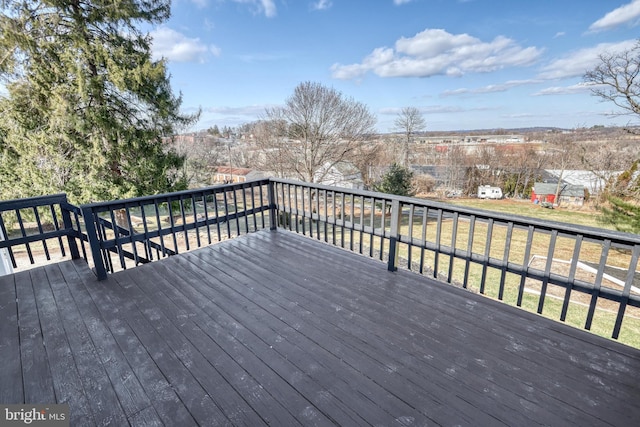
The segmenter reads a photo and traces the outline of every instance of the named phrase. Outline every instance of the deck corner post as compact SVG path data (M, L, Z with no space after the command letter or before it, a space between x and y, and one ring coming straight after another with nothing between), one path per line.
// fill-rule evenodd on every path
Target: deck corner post
M91 207L83 206L81 207L82 215L84 218L87 235L96 272L97 277L99 281L107 279L107 271L102 256L96 226L96 218Z
M268 200L270 228L272 231L277 229L277 223L278 225L277 216L277 210L275 192L275 182L269 178L268 183Z
M399 242L400 234L399 236L401 213L400 200L394 199L391 204L390 233L389 260L388 258L388 271L396 271L398 266L399 246Z
M73 228L73 224L71 218L69 207L71 206L68 201L65 193L63 196L63 201L60 205L62 216L63 221L63 225L66 230L71 230L67 234L67 240L71 255L72 259L80 259L80 254L76 240L78 238L82 238L77 235L72 234Z

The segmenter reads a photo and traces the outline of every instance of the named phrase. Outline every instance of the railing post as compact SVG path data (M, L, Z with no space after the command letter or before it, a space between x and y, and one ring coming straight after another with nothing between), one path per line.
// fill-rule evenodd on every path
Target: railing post
M272 180L268 180L268 198L269 208L270 226L270 230L276 230L278 222L277 215L276 203L275 190L275 184Z
M640 245L634 245L631 259L622 294L623 299L620 303L616 320L612 334L612 338L618 340L624 318L625 310L628 304L632 286L633 286L634 282L639 259L640 257Z
M75 231L73 228L73 224L71 220L70 211L67 206L69 206L66 195L64 195L63 201L60 205L64 228L70 230ZM68 233L67 236L68 243L72 259L79 259L80 255L76 240L79 237Z
M396 271L398 266L399 248L399 240L401 212L400 203L398 199L393 199L391 206L391 219L390 241L388 265L388 271ZM384 223L384 212L382 212L383 218L383 225Z
M82 215L85 221L85 225L96 273L98 280L105 280L107 277L107 271L102 256L99 239L97 233L95 216L92 209L89 207L81 207Z

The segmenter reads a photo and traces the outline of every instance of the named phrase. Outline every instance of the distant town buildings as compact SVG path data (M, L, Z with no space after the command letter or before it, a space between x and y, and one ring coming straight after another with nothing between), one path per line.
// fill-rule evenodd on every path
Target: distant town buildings
M600 194L622 171L617 163L609 162L602 168L611 167L611 171L589 171L586 164L578 158L571 159L566 165L567 169L552 169L565 166L556 161L554 153L562 143L571 145L580 144L584 153L594 153L593 163L597 165L596 152L602 157L607 150L598 148L618 145L632 157L640 137L625 130L605 127L573 130L546 128L468 132L427 132L414 136L410 145L409 167L423 194L433 193L446 194L452 190L476 197L479 186L490 185L502 189L507 197L529 197L534 181L537 185L531 200L548 201L555 198L557 182L561 181L560 202L582 204L587 197ZM268 176L296 179L300 179L300 174L291 158L285 156L296 150L303 150L301 142L282 135L278 141L287 148L262 143L253 126L245 126L211 134L211 129L179 135L170 139L179 151L192 159L192 169L201 170L208 178L194 181L193 185L246 182ZM397 159L397 145L403 136L395 133L369 135L365 149L355 156L375 153L374 157L364 159L350 158L352 162L326 163L318 168L312 179L320 184L356 189L371 188Z
M316 182L323 185L335 186L353 189L364 189L364 184L362 174L354 164L346 161L342 161L334 164L326 163L319 168L315 175Z
M440 135L430 136L416 136L414 139L414 143L419 144L516 144L525 143L527 139L522 135Z

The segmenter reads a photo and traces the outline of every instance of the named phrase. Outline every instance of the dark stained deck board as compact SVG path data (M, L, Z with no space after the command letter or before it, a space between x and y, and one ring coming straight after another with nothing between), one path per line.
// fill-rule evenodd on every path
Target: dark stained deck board
M20 353L20 345L15 283L15 275L8 275L6 276L0 276L0 361L2 361L2 368L0 372L0 402L18 402L24 399L22 375L22 369Z
M259 345L263 348L261 357L266 360L269 365L273 365L284 360L295 365L292 372L279 370L284 378L293 378L292 382L304 394L306 389L311 402L317 405L319 410L323 410L323 405L332 405L334 413L338 408L347 413L347 419L334 416L339 423L352 425L362 423L361 417L369 418L369 422L386 420L390 424L396 421L393 418L389 419L389 414L382 413L376 405L361 401L360 407L346 406L340 398L347 400L354 393L358 393L357 389L349 388L344 392L346 382L344 378L340 378L331 370L325 370L322 375L309 376L307 371L318 371L321 365L317 365L317 357L312 353L316 346L309 346L307 351L287 341L283 336L287 325L274 319L279 326L275 328L265 321L265 309L259 307L253 300L257 296L252 294L252 299L241 299L236 295L227 296L235 290L223 290L226 286L219 281L217 285L218 294L207 293L208 297L219 302L221 308L228 311L240 323L247 326L250 330L243 338L246 345L256 345L251 342L251 331L265 342ZM212 277L205 273L201 273L200 278L211 283ZM330 392L329 388L338 388L342 393ZM229 325L232 329L237 323L232 320ZM324 384L326 388L318 390L318 386ZM355 409L361 409L354 414L348 414ZM320 399L316 399L314 394L319 395ZM318 385L313 385L315 381Z
M264 423L257 412L253 411L243 395L236 391L219 371L220 365L225 366L224 362L220 363L218 359L227 357L216 343L188 318L198 314L191 311L180 310L172 299L178 296L169 293L162 286L163 277L154 275L154 271L147 271L139 270L132 273L132 277L142 284L139 288L129 287L129 297L133 297L143 312L149 315L159 333L202 385L226 418L233 424L256 425ZM151 280L152 289L146 289L147 280ZM233 372L243 372L236 368Z
M327 381L334 386L342 381L349 385L342 393L335 395L351 406L364 405L356 399L358 394L365 391L375 403L391 413L400 411L417 412L423 411L433 415L437 412L447 412L448 417L454 418L454 413L436 402L441 399L436 395L426 396L422 390L418 390L405 383L406 379L389 376L389 366L373 366L372 361L367 352L357 351L342 347L348 347L347 341L353 337L335 337L337 330L328 332L314 325L316 319L325 319L334 313L314 313L298 309L307 303L303 297L296 296L295 301L287 301L286 296L274 293L274 300L256 293L250 293L246 300L249 304L255 301L261 305L263 310L269 311L274 319L279 319L285 322L285 327L278 327L274 347L282 347L292 341L295 345L292 349L309 349L314 352L308 356L302 355L302 362L307 364L311 362L324 367L325 371L322 375L316 375L319 381ZM391 394L381 384L395 382L398 386L423 396L419 410L406 401L414 396L398 396ZM249 283L261 283L256 288L259 292L271 282L265 271L258 271L258 277L247 276ZM292 350L290 346L279 351L288 356ZM241 280L237 280L234 286L236 290L241 290ZM287 280L284 273L275 280ZM249 319L247 325L261 324ZM369 414L372 408L364 409L363 414ZM345 360L349 362L348 366L344 367ZM238 273L227 268L227 272ZM257 262L251 270L257 269ZM222 264L217 264L217 268L222 268ZM227 283L230 279L221 279Z
M68 280L64 280L61 269L51 265L46 267L48 273L51 277L51 283L54 290L59 287L63 290L71 293L95 350L94 358L98 359L93 362L102 367L104 371L100 373L101 377L108 380L115 393L118 406L116 412L122 410L124 416L129 420L139 417L139 413L144 412L143 419L147 420L154 415L151 406L151 402L136 375L132 374L130 366L113 335L113 331L104 320L93 301L82 285L81 279L68 274ZM155 418L159 423L159 417L155 413ZM70 266L65 264L64 268Z
M334 324L341 330L338 337L341 342L350 343L353 348L363 354L371 355L372 361L379 369L386 370L391 369L403 379L401 383L396 385L396 391L405 393L405 399L418 396L418 402L422 402L420 394L430 390L436 389L436 396L440 398L446 393L451 381L457 380L446 372L455 368L439 362L450 360L455 355L449 354L429 355L435 362L424 363L420 357L416 357L410 352L405 352L402 358L406 361L397 364L398 353L406 350L397 337L406 332L407 323L405 318L400 319L404 322L397 331L391 331L385 334L386 328L377 333L375 321L370 321L363 319L360 313L367 310L365 297L361 295L346 296L340 295L339 315L347 315L344 322ZM321 285L312 294L305 299L303 291L295 296L295 301L305 301L313 311L315 319L330 319L336 315L334 307L325 308L334 304L337 289L323 289L323 282L334 283L345 279L339 275L346 272L332 271L316 272L315 280L308 280L307 283ZM501 412L507 416L510 423L522 424L527 421L521 416L522 408L518 401L510 408L504 405L504 400L513 400L512 390L502 390L503 400L493 402L494 407L503 405ZM443 399L446 407L456 408L457 415L466 409L470 409L475 423L485 424L493 420L489 418L483 420L478 418L479 414L476 407L466 408L454 399ZM482 396L486 391L488 382L484 379L479 385L479 390L466 394L464 403L481 406L489 402L482 402ZM382 315L388 320L390 316L394 316L393 310L403 311L404 307L400 306L387 310L389 303L387 299L371 310L374 319ZM351 310L343 303L354 299L358 297L357 313ZM463 380L459 380L457 387L468 388L470 381L474 377L465 376ZM327 296L326 305L323 309L322 303L318 304L318 296L323 293ZM548 412L540 407L535 419L543 418ZM369 342L354 346L362 336L369 337ZM380 277L371 276L357 279L374 282ZM292 252L289 256L289 260L294 263L304 261L295 259L296 255ZM413 353L424 354L424 348L412 347ZM309 277L310 271L313 275L313 268L305 269L304 277ZM259 253L248 252L248 260L255 256L260 257ZM285 287L288 292L294 286L291 279L284 279L292 282ZM355 361L353 365L364 365L363 361ZM420 389L422 384L429 384L424 390ZM361 327L357 326L364 320L365 325ZM237 271L249 271L244 268ZM416 370L414 365L421 366ZM257 271L254 267L251 272ZM265 275L264 271L258 274ZM449 414L452 420L454 415ZM439 365L434 369L434 364ZM436 388L439 383L440 389ZM283 293L282 297L287 298Z
M182 292L188 291L188 287L180 286L180 290L173 288L168 281L189 282L189 273L166 271L153 271L154 288L163 290L171 301L180 307L184 307L184 312L198 314L194 321L200 324L193 328L205 332L209 336L200 338L206 346L207 340L222 350L208 353L223 353L216 363L222 374L239 390L249 389L245 395L255 409L262 414L267 422L277 425L289 425L296 422L309 423L311 417L317 417L321 415L310 408L309 402L296 393L290 393L289 385L273 372L272 367L283 377L301 373L292 370L281 360L274 361L271 366L264 363L256 353L266 353L272 351L257 337L242 333L242 324L236 323L234 318L229 316L222 310L216 307L212 312L214 319L200 309L196 304L188 300ZM205 309L208 300L206 296L196 294L194 299L199 305L205 303ZM270 390L283 395L277 400L268 394ZM269 381L264 386L256 381ZM314 419L314 423L318 424L320 420ZM165 312L172 311L165 307ZM197 281L189 283L197 285ZM250 346L245 343L252 342ZM234 331L230 336L229 331Z
M62 280L55 280L51 274L53 280L49 282L33 283L34 286L50 287L55 299L61 323L65 331L68 342L67 357L73 358L75 365L75 375L82 381L82 388L90 407L91 416L83 419L71 405L71 419L78 419L79 423L91 425L93 420L97 425L122 424L127 424L126 416L116 393L116 389L108 376L103 362L113 355L107 354L99 355L95 344L91 337L90 329L101 324L100 320L96 319L91 323L83 315L73 293L68 284L73 282L74 277L66 277ZM58 265L52 265L50 271L60 267ZM31 403L27 399L25 403Z
M56 264L47 267L48 273L44 268L31 270L31 278L34 284L40 284L49 283L49 286L33 286L36 298L43 339L49 364L54 389L57 402L69 404L74 410L70 421L74 424L80 424L85 420L95 421L92 417L88 402L83 389L82 382L77 371L74 358L69 356L70 345L60 317L57 305L50 285L57 279L63 280ZM57 274L53 273L57 270Z
M20 346L24 395L25 401L36 403L46 403L55 400L55 393L42 333L38 311L32 281L37 281L38 277L31 277L40 271L23 271L15 275L16 296L19 302L18 307Z
M535 419L539 419L554 408L547 399L548 395L532 392L536 390L554 389L561 404L574 405L576 409L572 415L569 406L564 405L559 413L569 417L574 422L579 421L585 411L598 418L604 411L615 417L625 417L617 412L625 412L625 407L618 405L617 399L638 391L636 385L630 386L627 378L622 382L614 380L630 373L634 368L625 364L625 357L636 351L612 342L539 317L533 314L517 310L514 314L527 316L529 322L515 324L525 333L518 330L505 334L513 325L513 318L504 317L504 323L488 322L493 325L488 336L484 325L477 320L486 317L496 318L504 314L505 305L476 296L484 304L478 305L481 309L470 315L460 311L460 305L451 304L456 300L445 295L453 290L442 283L430 290L423 289L424 285L417 280L412 300L417 301L423 300L435 314L423 312L417 314L417 323L413 325L410 319L399 317L396 324L396 334L418 329L420 334L428 333L428 328L422 328L420 324L426 319L438 319L438 324L431 323L430 328L439 324L456 326L439 341L437 349L454 350L457 354L440 354L432 358L434 362L458 359L464 363L478 361L481 357L484 364L504 359L501 365L491 367L493 377L498 377L496 383L501 386L511 383L509 390L525 398L533 397L544 398ZM341 302L347 303L355 298L361 300L370 299L377 291L365 282L374 283L381 281L380 276L371 276L360 280L364 286L353 283L349 286L332 286L339 277L331 277L331 272L326 272L326 286L331 286L332 290L324 293L330 297L337 291ZM603 392L594 397L609 397L598 409L585 404L585 396L575 392L584 384L585 369L590 380L600 384ZM387 318L387 326L393 327L393 299L400 294L395 288L391 294L380 293L380 304L369 312L373 319L382 314ZM288 242L286 249L290 251L287 255L291 262L302 262L307 256L322 257L321 250L315 247L306 254L303 245L296 247L294 242ZM608 359L596 358L597 354L589 351L594 339L607 349L615 347L615 351L606 351ZM531 363L518 365L517 382L507 374L502 374L514 361L521 362L523 357ZM560 329L563 334L559 342L549 341L543 330L549 326ZM358 261L354 258L344 265L348 269L358 269ZM601 363L597 365L591 361L588 365L579 366L585 355L590 359L597 360ZM501 333L509 340L498 342L487 341ZM405 275L410 281L420 278L409 272L396 272ZM437 306L427 300L431 291L442 293L430 297L438 302ZM604 369L611 370L613 379L606 375L600 376L599 372ZM473 384L473 378L466 374L463 381L468 385ZM317 280L299 281L315 286L322 282ZM572 348L564 342L566 338L575 338ZM468 292L458 289L457 293L464 297L470 296ZM364 263L362 271L371 272L366 267L369 260L361 259ZM509 351L494 351L497 344ZM357 308L359 315L365 311L361 303ZM487 385L487 378L481 378L479 385ZM528 357L526 349L532 345L534 349ZM558 343L565 347L560 352L555 349ZM323 286L318 286L314 292L323 293ZM404 305L398 304L395 309L400 312ZM347 270L338 268L333 269L344 274ZM442 337L440 333L430 338L435 339ZM481 372L485 366L476 366ZM528 394L522 396L522 387ZM467 323L460 326L466 316ZM451 336L451 341L447 341L447 334ZM327 247L329 254L334 248ZM547 358L550 354L554 354L552 359ZM346 261L341 257L337 262ZM546 346L537 344L544 341ZM539 354L547 354L543 359ZM334 257L326 261L335 261ZM367 326L372 329L374 323ZM394 287L398 284L393 280ZM493 357L487 358L487 353ZM403 286L404 280L399 282Z
M486 419L478 419L479 415L472 402L457 399L453 396L445 398L453 378L444 373L446 368L434 369L431 363L425 365L419 356L424 354L421 348L417 355L406 352L402 342L397 339L399 331L380 330L375 323L361 316L368 302L361 296L345 296L334 293L335 289L323 289L322 281L331 282L340 280L340 273L335 271L315 272L323 277L314 278L322 285L313 292L304 290L298 291L293 298L311 311L316 328L333 328L328 332L342 343L346 343L346 348L338 356L352 361L353 366L360 367L363 371L376 370L382 374L379 378L386 386L391 387L406 400L411 401L417 409L433 414L435 409L420 407L426 396L430 394L430 398L439 402L440 411L451 409L455 411L445 415L452 420L461 413L468 412L469 420L485 424L493 420L487 415ZM391 373L401 380L391 384L385 377ZM519 411L512 411L509 418L513 423L520 416ZM347 302L358 299L357 306L349 310ZM331 301L332 295L340 297L340 306ZM329 325L325 325L317 319L329 319ZM382 312L378 313L388 319L391 314ZM287 289L294 285L291 277ZM461 382L458 386L467 387L466 382ZM442 358L446 360L452 355L447 354ZM342 318L342 320L332 321L332 318ZM400 353L402 361L396 361ZM421 363L426 370L419 369ZM309 273L310 269L305 272L306 278ZM328 298L323 301L317 297ZM358 280L370 280L366 277ZM281 298L286 298L286 294L282 294ZM278 280L276 275L271 280ZM404 307L398 307L402 312ZM470 397L476 397L474 392ZM499 401L493 405L500 405ZM361 337L367 338L364 342Z
M65 278L65 281L55 281L50 284L55 298L62 324L66 332L69 343L68 355L75 361L78 379L82 382L83 390L90 405L91 413L97 425L127 423L126 415L118 397L116 390L107 373L105 363L113 355L109 354L99 354L95 343L92 338L90 329L100 325L100 321L90 317L86 319L82 316L84 309L77 300L69 284L74 284L74 280ZM72 410L72 418L76 416Z
M640 415L640 351L406 271L387 272L385 264L288 232L263 231L111 275L108 280L100 283L81 261L67 261L0 278L0 403L69 402L74 425L371 425L635 425Z
M108 288L103 286L105 282L96 282L95 278L87 277L87 270L83 270L75 265L78 275L84 278L84 284L94 298L100 302L99 306L111 328L116 331L116 336L127 341L122 346L131 362L132 370L145 385L147 389L153 389L149 394L157 408L167 404L174 407L174 414L158 411L170 419L164 423L169 426L173 420L177 426L182 421L189 426L192 420L201 425L224 425L226 420L213 400L201 385L198 378L194 377L179 358L153 326L154 318L150 321L138 308L136 302L127 295L125 289L118 286L116 282L110 280ZM161 396L154 396L157 392Z
M434 289L426 288L418 283L418 287L406 287L403 280L393 284L400 289L406 290L411 297L416 303L420 303L431 310L438 310L438 315L450 316L454 312L460 324L466 319L466 323L462 329L457 324L451 324L463 330L475 326L492 333L512 339L517 338L524 342L529 337L539 336L540 332L547 329L557 330L562 333L567 333L566 338L575 341L589 341L589 346L598 345L608 350L613 348L613 354L608 353L606 358L602 357L604 353L598 352L588 354L588 364L581 363L583 358L574 362L587 366L595 363L606 364L611 362L611 358L617 359L617 355L622 356L616 361L621 363L628 361L627 356L636 354L637 350L618 345L617 343L582 332L574 335L575 329L556 322L539 321L539 316L519 310L515 308L482 298L483 305L477 306L475 301L466 301L465 310L460 310L459 302L448 298L440 298L437 305L433 305L429 300L432 292L451 292L451 288L444 284L437 284ZM566 359L566 353L562 351L555 351L555 347L539 346L536 341L527 344L534 347L535 352L544 351L555 354L562 360ZM520 323L509 322L514 314L526 316L528 321L524 329ZM358 288L365 292L363 297L369 297L378 291L372 287ZM488 316L497 322L478 323L476 318ZM356 283L349 287L336 288L340 291L352 291L357 292ZM393 274L405 274L412 280L420 280L418 276L401 271ZM394 292L384 296L386 305L389 298L394 299L398 293ZM619 374L628 372L628 367L620 366L620 370L615 372ZM319 257L321 252L314 248L313 255ZM466 292L458 290L464 296L469 296ZM334 261L334 265L343 261L339 259ZM349 268L354 267L350 259ZM564 346L565 350L571 346ZM514 337L515 332L518 336Z
M93 283L91 295L93 300L129 363L148 395L158 415L162 421L168 424L173 423L177 425L194 425L194 419L174 391L171 385L162 374L156 364L138 338L135 332L123 318L123 313L129 314L125 307L125 303L119 300L114 305L112 293L108 289L101 286L95 286L93 273L79 264L61 263L60 267L66 277L77 278L73 283ZM151 410L149 408L141 412Z

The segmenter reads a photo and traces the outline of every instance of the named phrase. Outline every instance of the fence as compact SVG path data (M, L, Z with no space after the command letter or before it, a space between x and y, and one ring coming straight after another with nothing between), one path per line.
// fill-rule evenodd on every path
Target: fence
M52 245L64 256L82 257L92 264L99 279L105 279L109 273L264 228L284 228L386 262L389 270L404 268L600 333L617 339L624 325L640 328L640 279L636 271L640 252L640 236L458 207L431 201L275 179L243 183L74 207L61 195L0 202L0 230L6 239L0 242L0 251L7 251L12 265L16 266L16 250L23 247L21 255L32 263L36 262L33 249L37 243L40 255L49 260ZM90 252L85 251L85 242L89 242ZM17 225L8 230L7 224Z

